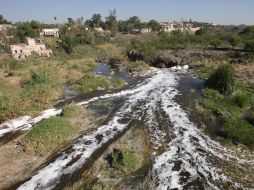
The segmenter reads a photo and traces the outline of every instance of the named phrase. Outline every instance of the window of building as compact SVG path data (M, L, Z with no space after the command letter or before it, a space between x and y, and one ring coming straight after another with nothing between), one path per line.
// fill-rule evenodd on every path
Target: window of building
M15 53L18 53L17 49L16 51L15 49Z
M22 50L20 50L20 53L22 53Z

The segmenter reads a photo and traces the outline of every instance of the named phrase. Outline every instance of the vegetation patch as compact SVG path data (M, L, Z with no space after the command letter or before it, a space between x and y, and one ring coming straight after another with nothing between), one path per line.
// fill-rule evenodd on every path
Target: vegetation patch
M63 60L59 57L52 57L47 59L35 60L35 58L31 58L24 60L18 62L4 56L0 58L0 71L5 70L12 74L12 76L1 78L0 83L0 122L22 115L30 115L37 114L46 109L52 106L52 100L56 99L60 94L65 83L72 83L78 80L84 76L84 73L90 72L94 65L94 59L90 58L76 59L67 59Z
M57 146L61 145L65 140L71 137L78 131L79 127L80 126L75 126L71 124L71 122L67 119L63 117L51 117L53 118L46 119L39 123L34 126L33 129L28 132L25 136L22 142L26 152L37 155L41 155L41 156L46 154Z
M197 74L199 78L207 80L210 75L211 75L215 68L212 66L205 66L203 67L199 69L198 68Z
M122 150L116 149L114 149L112 154L110 155L111 159L111 166L116 169L119 170L127 172L128 171L134 171L138 168L140 164L138 156L135 152L134 150L129 149L125 148L127 149L120 149Z
M91 74L87 74L89 75L86 75L78 81L74 88L79 92L86 93L86 92L90 92L96 90L104 90L109 88L110 81L109 83L109 81L106 77L102 76L96 76Z
M241 143L246 145L250 147L254 147L254 131L253 112L254 97L250 86L242 84L237 85L237 80L234 68L230 65L220 65L217 69L212 72L208 78L207 83L208 88L203 91L204 98L200 102L203 107L211 114L214 115L223 126L222 130L224 133L226 138L231 140L236 143Z
M235 72L233 66L229 65L230 64L226 64L218 67L210 76L207 81L207 86L210 88L215 89L219 91L223 94L230 94L235 90L236 86Z
M80 106L73 104L69 104L71 105L66 106L63 110L61 115L66 118L70 118L77 117L83 112L83 108Z
M24 137L22 141L22 144L24 148L25 152L32 154L41 156L45 155L51 151L58 146L62 145L65 141L69 140L79 131L81 124L77 121L75 119L80 117L84 112L83 108L74 104L70 104L63 109L61 116L49 118L42 121L34 126Z
M107 60L107 61L115 59L117 59L121 60L123 57L123 56L122 52L120 48L114 44L109 43L105 43L105 44L98 45L98 50L99 48L98 55L98 59L103 61Z
M118 89L123 87L125 85L125 81L122 79L113 79L112 84L114 89Z
M226 130L228 137L229 138L231 139L235 142L239 142L248 146L253 147L254 147L254 126L251 124L246 120L242 118L236 117L237 118L230 117L232 118L225 119Z
M250 105L251 101L251 97L252 99L251 95L249 95L245 93L241 93L234 95L231 99L233 104L239 107L240 108L244 108Z
M138 72L147 71L150 67L148 64L143 61L137 61L135 62L130 62L126 65L126 69L127 69L131 72Z

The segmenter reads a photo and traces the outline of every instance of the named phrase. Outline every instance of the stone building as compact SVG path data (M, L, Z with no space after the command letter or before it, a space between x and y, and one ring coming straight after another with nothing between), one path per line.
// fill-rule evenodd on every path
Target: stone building
M55 28L51 29L43 29L40 33L40 37L52 37L59 38L59 29L58 28Z
M187 22L175 22L171 23L161 23L161 28L162 26L163 31L171 33L172 32L176 30L180 30L182 32L191 34L195 34L200 28L201 27L193 27L193 25L191 23Z
M38 53L37 54L41 57L50 57L52 54L52 50L50 49L46 49L45 44L41 42L36 42L35 39L29 37L27 38L26 39L26 43L19 44L15 45L10 45L10 49L9 50L15 60L20 60L25 59L32 54L32 52Z

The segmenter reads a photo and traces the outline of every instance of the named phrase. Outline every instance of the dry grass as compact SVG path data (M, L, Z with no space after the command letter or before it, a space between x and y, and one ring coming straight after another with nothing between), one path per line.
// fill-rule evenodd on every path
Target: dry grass
M121 49L121 48L114 44L108 43L104 43L106 44L98 45L98 47L100 50L98 56L99 59L102 60L109 60L113 58L119 58L123 57L123 53Z
M0 79L0 122L20 115L29 114L29 115L36 114L52 106L51 103L52 101L61 95L62 90L65 83L74 83L81 78L88 72L92 69L95 62L93 59L70 59L65 61L52 59L35 59L33 58L17 62L12 60L11 58L6 58L4 55L4 58L0 57L0 68L3 72L7 71L11 73L11 76L6 77ZM30 85L29 84L32 80L32 75L35 73L40 73L42 70L44 74L40 76L45 75L47 79L43 83L39 82L38 84Z
M245 64L239 64L235 65L236 71L237 69L237 74L239 78L242 82L253 83L254 83L254 63L250 64L243 65Z

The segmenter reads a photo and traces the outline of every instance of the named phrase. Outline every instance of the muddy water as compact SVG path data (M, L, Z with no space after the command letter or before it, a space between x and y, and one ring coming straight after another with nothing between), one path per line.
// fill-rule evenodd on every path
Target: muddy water
M158 71L157 74L145 80L130 88L117 93L100 96L78 104L86 106L97 101L110 101L114 102L115 107L108 121L96 130L84 135L75 141L70 147L63 151L54 159L48 164L43 167L33 176L25 182L17 187L19 190L46 189L60 189L72 183L79 179L80 173L84 172L103 151L106 147L138 122L142 123L145 127L149 136L152 149L152 167L153 175L158 190L177 189L238 189L251 188L247 184L243 183L225 172L224 168L233 164L235 168L241 169L244 167L254 168L254 162L252 158L236 157L231 150L224 147L211 139L208 135L203 132L205 127L198 115L193 114L194 106L193 102L195 98L200 97L200 91L203 87L203 82L189 77L180 77L176 74L166 71Z

